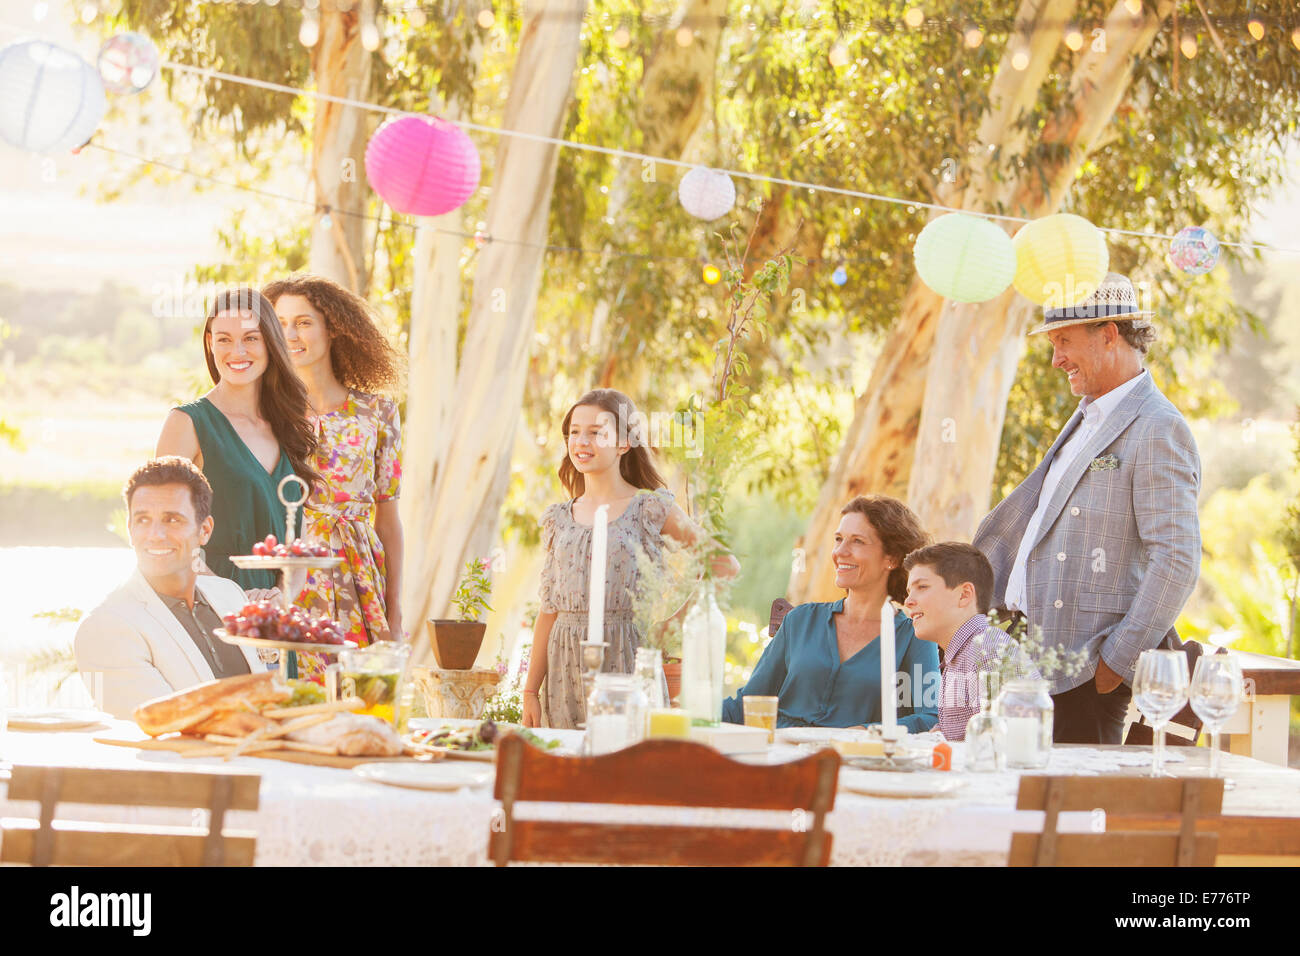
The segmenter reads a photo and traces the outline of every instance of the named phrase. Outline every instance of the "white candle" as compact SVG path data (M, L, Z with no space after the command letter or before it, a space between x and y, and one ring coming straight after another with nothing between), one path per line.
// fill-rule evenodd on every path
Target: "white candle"
M882 730L887 734L893 731L897 725L896 709L895 658L895 636L894 615L891 603L886 599L882 606L881 613L880 646L881 676L881 698Z
M608 505L600 505L595 512L592 534L588 632L587 641L595 643L604 643L603 626L607 556L607 541Z

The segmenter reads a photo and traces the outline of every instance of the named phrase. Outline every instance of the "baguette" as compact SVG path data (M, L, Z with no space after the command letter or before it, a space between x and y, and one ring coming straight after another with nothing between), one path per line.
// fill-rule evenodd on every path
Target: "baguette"
M257 711L283 703L292 698L292 692L277 681L274 672L263 672L211 681L143 703L136 708L132 716L144 732L154 737L174 731L192 731L199 725L209 721L221 722L225 715L239 713L258 719ZM242 731L241 736L253 732L263 725L256 720L250 721L236 718L236 724L252 727Z

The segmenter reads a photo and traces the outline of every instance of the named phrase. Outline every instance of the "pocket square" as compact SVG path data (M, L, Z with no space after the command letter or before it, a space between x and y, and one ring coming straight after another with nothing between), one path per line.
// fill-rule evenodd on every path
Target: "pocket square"
M1102 471L1117 470L1120 463L1118 457L1112 454L1096 457L1089 463L1089 471Z

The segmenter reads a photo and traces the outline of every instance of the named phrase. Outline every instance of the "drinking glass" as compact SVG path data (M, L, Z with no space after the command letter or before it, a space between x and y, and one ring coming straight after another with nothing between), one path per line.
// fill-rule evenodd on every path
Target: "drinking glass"
M1190 703L1193 710L1202 721L1205 730L1211 733L1210 776L1216 778L1219 774L1220 730L1229 718L1237 711L1243 692L1243 678L1238 659L1232 655L1221 653L1201 656L1197 661L1190 688Z
M1137 663L1133 685L1133 699L1138 709L1153 727L1153 751L1152 776L1164 776L1165 740L1164 726L1184 707L1188 697L1189 677L1186 655L1182 651L1153 649L1142 652Z
M758 727L766 730L769 744L773 743L778 714L779 696L754 696L746 695L743 700L744 725L752 727Z

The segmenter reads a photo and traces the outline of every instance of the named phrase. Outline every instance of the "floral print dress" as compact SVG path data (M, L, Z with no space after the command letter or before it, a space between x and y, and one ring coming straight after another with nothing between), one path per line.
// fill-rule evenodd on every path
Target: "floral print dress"
M547 668L542 706L542 724L547 727L572 729L585 719L580 642L587 638L592 529L573 520L572 501L550 506L541 517L542 543L545 551L540 590L541 612L558 614L547 642ZM609 644L603 663L606 672L633 673L640 636L633 619L639 551L658 562L663 554L662 530L674 501L670 491L660 490L638 494L618 517L608 523L604 640Z
M305 539L328 545L333 554L345 560L332 571L314 571L296 602L313 613L328 615L342 623L345 638L362 646L391 638L386 612L386 566L383 546L375 529L375 504L399 498L401 437L399 413L395 401L351 389L340 409L311 418L319 442L314 465L328 484L325 492L315 491L305 510ZM323 655L299 654L299 676L321 681L327 661Z

